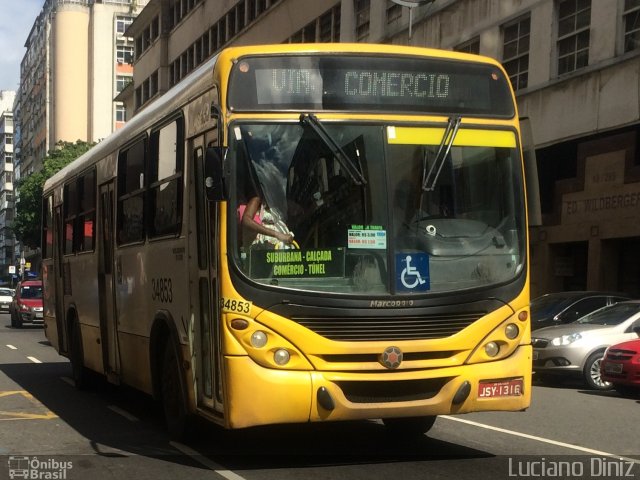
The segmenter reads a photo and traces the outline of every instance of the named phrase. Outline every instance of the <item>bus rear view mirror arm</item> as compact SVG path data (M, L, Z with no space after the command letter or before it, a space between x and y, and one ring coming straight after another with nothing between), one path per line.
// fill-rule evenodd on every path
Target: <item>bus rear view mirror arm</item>
M204 170L205 170L205 190L206 196L209 201L218 202L226 199L223 176L223 149L219 147L208 147L206 151Z

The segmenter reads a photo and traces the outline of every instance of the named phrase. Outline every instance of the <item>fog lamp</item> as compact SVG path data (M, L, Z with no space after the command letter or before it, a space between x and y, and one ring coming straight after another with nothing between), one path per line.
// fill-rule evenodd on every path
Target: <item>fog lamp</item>
M257 331L253 332L251 336L251 345L256 348L261 348L265 346L267 342L267 336L265 332L261 331Z
M495 342L490 342L485 345L485 350L486 354L490 357L494 357L499 353L500 349L499 345Z
M519 328L516 324L510 323L505 328L505 334L508 339L514 339L518 336L519 332Z
M274 352L274 362L278 365L283 366L287 364L289 362L290 358L290 353L285 349L279 349Z

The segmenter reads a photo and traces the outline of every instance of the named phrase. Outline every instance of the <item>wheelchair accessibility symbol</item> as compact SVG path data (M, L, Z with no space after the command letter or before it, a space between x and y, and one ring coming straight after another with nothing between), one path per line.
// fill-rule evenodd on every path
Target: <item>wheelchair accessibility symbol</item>
M396 254L396 287L398 291L426 291L430 289L429 266L429 259L427 254L417 252L408 254Z

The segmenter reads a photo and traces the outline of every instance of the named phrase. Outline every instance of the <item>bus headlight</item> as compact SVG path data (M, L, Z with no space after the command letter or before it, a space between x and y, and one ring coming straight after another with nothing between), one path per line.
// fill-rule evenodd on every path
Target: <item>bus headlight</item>
M261 348L265 346L267 342L267 336L265 332L258 330L254 332L253 332L251 336L251 345L256 348Z
M505 336L509 339L515 339L519 334L519 329L517 325L513 323L509 323L505 328Z
M478 343L467 359L466 363L471 364L501 360L511 355L522 345L526 345L529 343L528 314L527 309L514 312L499 323ZM493 315L499 315L496 311Z
M274 361L277 365L282 366L286 365L289 361L290 360L290 356L289 352L285 349L280 348L274 352Z
M489 357L494 357L499 353L500 349L499 345L495 342L490 342L486 344L484 348L486 353Z

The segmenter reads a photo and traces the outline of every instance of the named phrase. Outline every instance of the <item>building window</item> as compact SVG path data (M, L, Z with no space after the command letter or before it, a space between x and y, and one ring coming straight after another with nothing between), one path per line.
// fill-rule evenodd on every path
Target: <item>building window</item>
M356 23L355 27L356 29L356 37L357 41L363 41L367 39L369 35L370 19L370 0L354 0L354 8Z
M329 10L319 18L319 42L340 42L340 5L337 5Z
M591 0L564 0L559 3L558 18L558 40L557 44L558 60L558 75L565 74L584 67L588 65L590 32Z
M124 33L128 27L133 22L133 18L129 17L122 17L118 16L117 18L116 16L116 33L120 35L124 34Z
M126 110L123 104L117 104L115 108L115 116L116 122L126 122Z
M12 135L7 135L9 134L5 135L5 144L9 145L13 143L13 139Z
M529 48L530 50L530 16L526 16L503 26L503 48L502 61L511 81L514 90L522 89L528 87Z
M124 45L116 45L116 61L121 64L131 64L133 61L133 56L134 50L132 46Z
M625 0L623 17L624 23L624 53L628 52L640 47L640 0Z
M473 54L480 54L480 41L479 37L475 37L475 38L458 45L454 47L454 51Z
M132 80L132 76L118 75L116 77L116 92L120 93Z
M13 158L11 154L5 153L5 163L10 164L13 162Z
M386 20L387 24L391 24L401 19L402 13L402 6L391 1L392 0L387 0L386 13Z

